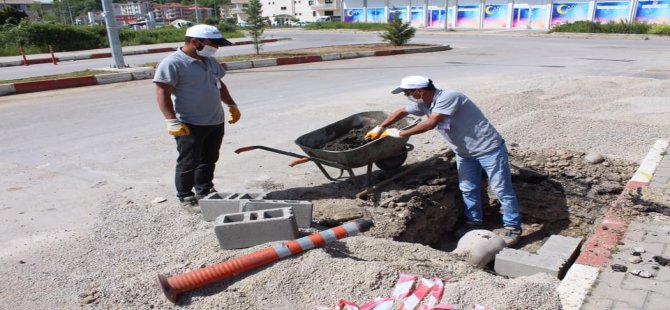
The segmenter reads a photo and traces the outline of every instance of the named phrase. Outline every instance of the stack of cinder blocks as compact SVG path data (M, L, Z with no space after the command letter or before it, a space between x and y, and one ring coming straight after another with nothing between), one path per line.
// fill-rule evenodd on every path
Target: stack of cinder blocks
M552 235L538 251L534 254L525 251L507 248L504 249L496 255L494 269L499 274L511 277L527 276L542 272L561 278L577 257L582 238L576 238L557 235Z
M207 221L215 221L215 233L222 249L235 249L248 247L272 241L296 239L299 227L303 228L310 227L312 218L313 205L310 201L288 200L265 200L263 193L213 193L199 201L203 217Z

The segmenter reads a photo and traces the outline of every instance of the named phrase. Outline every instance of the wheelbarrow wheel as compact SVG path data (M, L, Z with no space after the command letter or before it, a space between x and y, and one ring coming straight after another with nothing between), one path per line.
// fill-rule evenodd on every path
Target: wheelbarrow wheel
M396 169L403 165L407 158L407 152L403 152L395 156L380 160L376 161L375 160L375 165L382 170L387 171Z

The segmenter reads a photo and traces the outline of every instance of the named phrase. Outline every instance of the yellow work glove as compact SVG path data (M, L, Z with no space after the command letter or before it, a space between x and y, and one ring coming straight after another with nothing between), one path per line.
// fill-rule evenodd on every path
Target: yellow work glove
M400 136L400 130L398 129L393 128L385 130L381 135L380 138L383 138L388 136L390 137L399 138Z
M381 135L384 130L384 127L379 126L375 126L371 131L367 132L364 138L366 141L370 141L378 139Z
M183 123L176 119L166 119L166 122L169 134L175 136L180 136L189 135L190 131L187 125Z
M237 122L241 117L241 113L238 108L236 104L232 104L228 105L229 110L230 118L228 122L231 124L233 124Z

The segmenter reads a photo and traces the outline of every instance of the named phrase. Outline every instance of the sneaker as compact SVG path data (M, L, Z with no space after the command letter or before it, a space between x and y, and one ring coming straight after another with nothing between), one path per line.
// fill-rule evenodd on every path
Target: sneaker
M189 197L180 198L180 201L182 208L193 214L197 214L201 212L201 210L198 203L198 199L194 196L187 196Z
M466 223L456 230L454 234L458 237L460 238L461 237L470 231L480 229L483 227L481 223L470 222L466 222Z
M504 230L505 231L503 236L502 237L505 242L507 246L511 246L515 245L518 241L522 233L522 229L520 228L509 227L505 227Z
M210 189L206 191L202 194L196 194L195 196L197 200L199 200L203 199L209 195L209 194L217 192L217 190L213 188Z

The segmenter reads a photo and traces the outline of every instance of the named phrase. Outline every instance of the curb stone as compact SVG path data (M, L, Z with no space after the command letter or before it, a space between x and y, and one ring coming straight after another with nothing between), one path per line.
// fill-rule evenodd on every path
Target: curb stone
M635 174L627 184L625 189L611 205L602 222L597 226L593 235L584 245L581 252L576 261L570 268L557 289L564 310L580 310L589 292L597 280L601 270L609 261L619 241L624 237L629 224L628 220L619 218L614 211L621 206L621 202L627 189L637 188L648 185L660 160L670 147L669 142L665 140L657 140Z
M49 80L22 82L7 84L0 84L0 96L22 93L26 93L67 88L98 85L135 80L152 79L156 69L149 67L134 68L114 69L109 68L97 69L100 70L110 71L110 73L101 74L90 76L57 79ZM348 53L307 56L285 57L264 59L249 61L241 61L221 63L227 71L265 67L337 60L366 57L384 56L445 51L452 49L449 45L436 46L378 51L348 52ZM106 53L89 55L94 58Z

